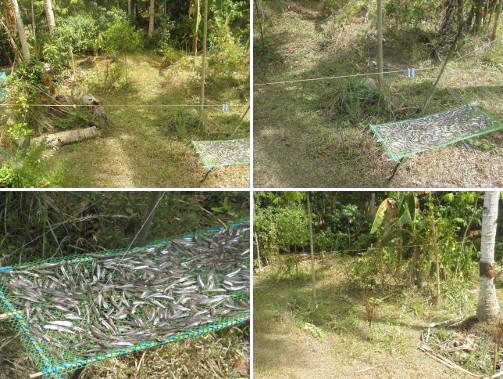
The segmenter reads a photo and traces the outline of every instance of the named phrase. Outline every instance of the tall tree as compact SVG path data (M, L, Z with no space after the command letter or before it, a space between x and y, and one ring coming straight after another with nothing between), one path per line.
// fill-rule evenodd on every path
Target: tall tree
M55 24L55 20L51 0L44 0L44 7L48 23L49 31L51 39L52 38L54 38L55 34L55 29L56 25Z
M128 0L128 13L126 14L131 15L132 13L132 0Z
M479 263L480 271L480 275L479 279L480 283L479 296L477 310L477 318L482 321L492 321L498 318L500 314L500 309L496 294L496 289L494 283L494 277L495 273L494 268L495 263L494 258L494 251L497 226L498 211L499 191L486 191L484 198L484 206L482 224L481 257Z
M491 40L495 40L497 32L499 20L501 14L502 8L503 0L499 0L498 6L496 12L494 27L491 37Z
M377 56L378 62L379 77L378 75L379 85L382 86L383 80L383 51L382 36L383 30L382 20L383 22L382 15L382 0L377 0L377 38L378 58Z
M154 30L154 20L155 4L155 0L150 0L149 17L149 23L148 36L151 38Z
M10 0L12 9L14 14L16 26L21 44L23 57L25 61L29 61L31 58L28 44L24 28L24 24L21 15L19 7L17 0Z

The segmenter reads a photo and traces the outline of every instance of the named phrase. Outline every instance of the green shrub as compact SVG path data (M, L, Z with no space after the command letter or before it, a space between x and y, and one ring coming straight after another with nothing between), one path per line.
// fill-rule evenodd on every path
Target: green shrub
M215 52L208 58L208 68L211 73L208 77L208 80L214 82L223 79L233 78L236 72L238 72L249 65L249 51L243 47L234 43L228 43L225 48Z
M16 160L22 160L22 168L10 160L4 163L0 168L0 187L5 188L32 188L59 187L63 173L63 169L59 166L54 168L50 166L49 161L41 156L46 148L43 144L37 145L33 145L18 154Z
M17 66L13 74L10 78L10 94L16 97L26 97L26 101L29 102L33 101L40 91L40 89L45 87L43 80L45 76L42 64L37 59L32 59L29 61L21 64Z
M134 28L128 18L117 18L110 26L108 30L104 34L106 49L111 52L117 52L121 53L142 51L144 45L142 33Z
M317 252L329 252L333 250L336 243L336 238L334 234L330 231L322 231L313 235L313 240L314 250Z

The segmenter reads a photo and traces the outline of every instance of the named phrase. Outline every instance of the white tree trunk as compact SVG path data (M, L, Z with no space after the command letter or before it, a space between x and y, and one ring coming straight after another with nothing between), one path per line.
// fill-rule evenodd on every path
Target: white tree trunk
M482 225L482 233L480 267L480 282L479 297L477 309L477 318L482 321L493 321L500 315L500 309L496 295L496 289L494 283L494 250L497 224L499 195L499 191L486 191L484 198L484 207Z
M23 57L25 61L29 61L31 57L24 28L24 25L17 0L11 0L11 6L13 10L16 24L16 28L18 32L20 41L21 42L22 50Z
M52 38L54 38L55 34L55 29L56 25L55 24L55 20L51 0L44 0L44 7L48 23L49 31L51 39Z
M151 38L154 30L154 18L155 4L155 0L150 0L149 19L149 23L148 36Z

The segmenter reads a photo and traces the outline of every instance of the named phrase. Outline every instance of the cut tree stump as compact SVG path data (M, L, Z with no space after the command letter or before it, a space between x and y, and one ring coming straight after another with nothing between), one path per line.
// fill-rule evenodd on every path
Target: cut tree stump
M92 107L93 118L90 120L90 124L98 127L103 128L108 125L107 118L104 107L100 106L98 100L94 96L90 95L84 95L81 99L84 104L89 105L89 109Z
M87 128L83 128L67 131L50 134L32 139L30 142L40 144L44 139L49 146L61 146L91 138L96 137L102 135L95 126Z

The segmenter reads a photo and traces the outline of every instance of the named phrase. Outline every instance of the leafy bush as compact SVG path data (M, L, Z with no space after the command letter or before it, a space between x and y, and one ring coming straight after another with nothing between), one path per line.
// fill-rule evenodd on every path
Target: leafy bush
M107 51L118 52L122 53L142 51L144 45L142 33L134 28L128 18L117 18L110 26L108 30L104 33L104 37Z
M314 250L317 252L329 252L333 250L336 243L336 239L334 234L330 231L322 231L313 235L313 240Z
M18 154L17 159L23 162L21 167L10 161L5 162L0 168L0 187L7 188L30 188L59 187L63 173L63 169L59 167L54 168L50 167L49 161L43 158L42 155L46 147L42 144L38 145L31 145L30 147Z
M72 16L67 18L63 18L56 30L59 41L64 40L71 42L72 48L74 52L91 52L95 53L102 48L99 37L100 33L100 29L98 27L97 21L89 15L83 14ZM66 50L68 50L68 45L66 45Z
M45 87L44 80L45 76L43 67L41 63L34 58L17 66L13 74L10 78L10 92L14 96L25 96L27 102L33 101L40 91L40 89Z
M235 73L241 71L243 67L247 67L249 64L249 51L243 47L234 43L228 43L224 48L212 54L208 60L208 69L212 72L208 77L209 82L215 82L224 79L234 78Z

